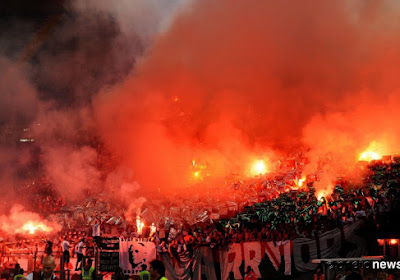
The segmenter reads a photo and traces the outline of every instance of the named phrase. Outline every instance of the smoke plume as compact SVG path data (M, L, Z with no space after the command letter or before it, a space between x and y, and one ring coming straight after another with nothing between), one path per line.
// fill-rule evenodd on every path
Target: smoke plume
M309 2L209 1L197 1L178 16L169 29L156 40L136 66L134 75L121 84L103 92L94 103L95 112L101 133L109 147L118 154L123 155L126 165L132 167L139 181L149 188L156 186L169 188L187 184L192 160L205 162L211 174L222 177L241 167L243 172L249 158L281 156L306 146L311 164L304 169L310 173L315 172L320 161L328 158L332 166L324 169L326 176L333 179L347 167L355 165L359 154L374 140L386 148L380 153L395 153L398 148L399 132L398 117L395 111L399 104L398 93L399 54L395 51L400 42L394 35L400 27L395 15L399 8L395 2L350 4L345 1L326 2L314 1Z
M28 124L37 149L17 153L17 146L3 144L0 148L2 162L1 192L11 194L17 178L30 179L22 170L36 165L37 174L50 180L58 192L72 201L97 192L114 193L139 190L150 193L160 190L178 191L190 185L198 186L192 171L201 170L200 180L208 181L214 187L223 182L224 177L235 173L246 174L252 161L262 158L271 163L302 148L307 148L309 163L304 173L314 173L323 165L324 185L328 185L335 177L356 164L360 153L375 143L381 154L397 154L400 132L398 108L400 104L398 78L400 71L399 38L400 24L398 20L399 4L394 1L349 3L343 0L326 2L316 1L279 1L145 0L111 2L77 0L69 2L61 15L38 26L40 44L33 44L37 49L24 47L14 48L21 39L24 28L17 22L6 33L0 51L12 60L1 59L1 106L1 124ZM129 209L130 201L122 197L123 202ZM22 53L27 54L24 61L18 60ZM38 153L40 164L33 160Z

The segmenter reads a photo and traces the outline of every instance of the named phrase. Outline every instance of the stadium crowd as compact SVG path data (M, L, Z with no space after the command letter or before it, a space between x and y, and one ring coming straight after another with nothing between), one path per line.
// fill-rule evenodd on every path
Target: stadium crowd
M400 180L398 163L393 161L389 163L377 162L369 165L369 173L366 177L362 186L349 186L348 182L343 181L335 187L333 193L325 198L317 199L315 193L312 182L301 188L277 191L277 188L272 188L264 181L257 183L263 190L257 189L258 193L269 198L245 204L237 203L238 207L228 211L227 216L220 215L213 218L212 211L204 211L204 216L200 217L195 224L183 223L175 224L172 219L164 224L145 227L140 233L134 224L110 223L105 219L98 220L93 226L83 226L75 230L70 230L61 235L55 235L27 240L21 237L14 241L4 240L0 243L2 256L16 251L30 253L38 252L59 253L63 252L62 245L65 240L69 242L69 249L71 256L76 255L77 245L82 241L84 245L83 254L87 257L93 257L96 241L96 236L128 238L144 238L156 242L157 254L167 253L176 258L180 252L191 250L196 246L206 246L215 247L222 246L235 242L259 241L264 240L279 243L299 237L315 237L327 231L361 220L362 224L358 231L360 238L365 238L368 245L366 254L377 255L377 241L378 233L392 230L396 220L400 213ZM249 197L248 193L254 191L255 186L254 181L232 186L233 190L241 193L241 197ZM3 256L1 266L3 270L12 268L19 261L15 259L7 260Z

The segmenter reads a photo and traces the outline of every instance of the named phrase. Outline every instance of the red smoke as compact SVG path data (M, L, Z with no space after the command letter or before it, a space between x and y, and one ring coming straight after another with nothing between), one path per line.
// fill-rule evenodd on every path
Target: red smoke
M0 229L10 235L15 234L27 234L48 233L55 233L61 230L61 226L55 222L51 221L43 220L38 214L25 210L23 206L19 204L15 204L10 210L9 216L0 215Z
M212 174L222 177L231 172L243 169L247 162L261 156L274 159L276 155L286 155L291 151L304 146L310 148L310 166L306 167L307 172L314 172L319 160L328 156L334 162L323 171L333 181L337 173L356 163L359 154L373 141L381 142L386 148L385 153L396 153L400 134L399 116L396 112L400 104L398 96L400 67L400 55L397 51L400 41L397 37L400 27L396 14L399 8L396 2L378 4L367 2L354 5L344 1L221 1L203 0L196 2L179 16L168 31L160 35L136 68L132 77L122 84L102 94L95 103L96 115L103 136L109 147L125 158L125 163L134 170L139 181L146 186L182 186L186 183L192 159L207 161Z

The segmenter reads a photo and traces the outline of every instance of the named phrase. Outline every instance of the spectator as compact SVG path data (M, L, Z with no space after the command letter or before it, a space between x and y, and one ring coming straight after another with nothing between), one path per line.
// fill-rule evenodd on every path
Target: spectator
M257 279L253 270L251 267L252 266L247 266L246 272L245 275L244 280L257 280Z
M124 273L121 267L117 267L115 271L114 270L113 280L125 280L126 278Z
M64 240L61 243L61 249L63 253L63 264L61 265L67 265L67 268L69 268L70 256L70 251L69 253L70 246L70 242L69 244L68 237L66 236L64 236Z
M47 256L43 258L42 265L42 271L34 272L31 273L27 275L25 279L28 280L59 280L59 278L55 276L54 271L55 267L56 267L54 258L51 256Z
M86 262L85 266L82 268L81 279L82 280L96 280L97 278L96 272L94 268L93 266L92 268L92 259L87 259Z
M313 279L316 280L324 280L325 278L325 277L320 268L319 267L314 275Z
M163 263L159 260L154 260L150 262L150 267L149 272L152 280L168 280L165 276L165 267Z
M151 272L147 271L147 266L148 265L144 264L140 267L142 267L142 271L139 274L139 276L140 280L150 280L150 273Z
M75 250L77 257L76 265L75 267L75 271L79 271L82 267L83 260L84 256L83 254L83 250L85 247L84 240L83 238L76 244L75 249ZM79 263L79 267L78 269L78 265Z

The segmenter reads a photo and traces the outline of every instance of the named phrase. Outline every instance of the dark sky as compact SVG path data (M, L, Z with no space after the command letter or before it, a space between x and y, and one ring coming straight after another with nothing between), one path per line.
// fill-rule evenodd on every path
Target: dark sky
M33 1L25 0L5 0L0 2L0 15L31 16L46 15L63 12L64 10L64 3L67 1L61 0L37 0Z

